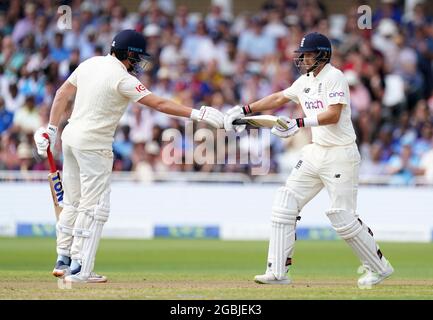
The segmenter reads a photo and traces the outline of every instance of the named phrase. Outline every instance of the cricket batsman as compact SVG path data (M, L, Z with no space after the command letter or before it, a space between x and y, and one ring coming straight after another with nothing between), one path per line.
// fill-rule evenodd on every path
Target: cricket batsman
M59 124L69 99L75 95L75 102L72 114L62 134L63 161L64 207L56 226L57 238L57 251L58 257L52 274L69 282L106 282L107 278L93 272L94 261L103 227L109 216L110 208L110 179L113 163L112 145L116 127L129 102L133 101L167 114L189 118L196 121L202 121L216 128L223 128L224 117L221 112L211 107L203 106L197 110L154 95L134 76L143 71L150 62L150 57L146 52L146 40L143 35L133 30L123 30L113 38L110 54L91 58L81 63L57 91L53 103L48 127L37 129L34 137L39 154L46 154L47 148L55 144ZM48 134L49 140L43 137L44 133Z
M352 125L349 90L344 74L330 64L332 51L329 39L325 36L316 32L305 35L302 40L298 49L299 57L295 59L295 64L301 75L290 87L243 107L235 106L228 111L224 120L226 130L242 131L246 126L233 126L233 121L252 113L279 108L290 100L294 101L302 106L305 117L296 119L281 117L288 126L275 125L270 132L282 138L293 136L301 127L312 127L312 143L303 148L300 160L289 176L285 185L277 190L272 209L271 222L271 230L266 273L255 276L255 281L262 284L287 284L291 283L288 273L294 251L296 223L301 210L324 186L329 194L331 205L326 214L335 230L347 243L363 264L365 272L358 280L359 287L368 287L379 283L393 273L393 268L383 254L374 240L372 231L358 216L356 211L357 201L358 175L360 156L355 142L356 136Z

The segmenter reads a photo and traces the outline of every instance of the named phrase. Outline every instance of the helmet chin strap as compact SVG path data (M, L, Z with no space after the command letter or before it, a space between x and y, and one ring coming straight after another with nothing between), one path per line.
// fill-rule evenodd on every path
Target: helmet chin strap
M307 69L306 74L308 77L310 72L314 72L314 70L316 70L319 65L317 64L316 63L318 62L316 61L314 65Z
M315 61L313 65L309 68L306 70L306 74L308 77L310 72L314 72L320 65L320 64L322 61L322 52L319 52L317 56L315 57Z

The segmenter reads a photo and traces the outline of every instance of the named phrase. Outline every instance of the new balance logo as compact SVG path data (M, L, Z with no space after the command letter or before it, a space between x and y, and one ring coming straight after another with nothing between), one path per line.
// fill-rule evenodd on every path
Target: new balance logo
M303 162L302 160L299 160L296 166L294 167L297 169L299 169Z

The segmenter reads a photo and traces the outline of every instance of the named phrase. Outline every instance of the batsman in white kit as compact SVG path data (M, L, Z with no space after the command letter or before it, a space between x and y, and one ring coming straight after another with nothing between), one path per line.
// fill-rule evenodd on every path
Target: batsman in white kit
M306 35L302 40L298 50L299 56L294 61L302 75L288 88L245 106L235 106L228 111L224 120L226 130L243 131L245 125L233 125L233 121L242 118L251 113L279 108L290 100L300 104L306 117L295 119L280 117L287 123L286 127L276 123L271 132L279 137L286 138L295 135L301 127L312 127L312 142L303 148L300 160L289 176L285 185L278 189L272 209L271 228L266 274L256 276L255 281L262 284L287 284L291 283L288 273L294 251L296 225L301 209L325 186L331 201L331 208L325 212L333 227L340 237L345 240L363 264L365 272L358 280L359 287L368 287L379 283L392 274L394 270L375 242L372 231L360 219L356 211L357 201L358 173L360 157L355 141L356 137L351 120L349 88L343 73L330 64L332 51L329 39L323 35L315 32Z
M110 207L110 179L113 163L112 145L116 127L129 102L133 101L167 114L190 118L197 121L203 121L216 128L223 128L224 115L212 107L203 106L197 110L154 95L134 76L145 69L151 58L146 52L146 40L143 35L133 30L123 30L113 38L111 53L105 56L93 57L81 63L58 90L53 103L48 127L38 129L34 136L39 154L46 154L47 147L55 145L58 125L70 98L75 94L75 102L72 114L62 134L63 164L64 206L56 226L58 258L52 275L63 278L69 282L106 282L107 278L93 272L94 262L103 226L109 217ZM44 133L48 134L49 140L43 137Z

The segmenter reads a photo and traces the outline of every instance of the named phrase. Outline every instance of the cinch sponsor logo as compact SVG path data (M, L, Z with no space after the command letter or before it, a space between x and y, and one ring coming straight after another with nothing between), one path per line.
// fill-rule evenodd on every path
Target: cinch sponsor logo
M317 101L306 101L305 104L305 108L308 109L322 109L324 108L323 103L319 100L315 100Z
M338 97L342 97L344 96L344 92L333 92L329 94L329 96L330 98L340 96Z

